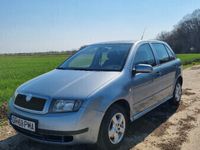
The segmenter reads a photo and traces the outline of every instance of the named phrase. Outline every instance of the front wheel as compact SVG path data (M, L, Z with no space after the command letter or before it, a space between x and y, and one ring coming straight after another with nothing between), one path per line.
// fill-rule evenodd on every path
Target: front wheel
M108 110L105 115L101 124L98 140L97 145L98 148L101 149L105 150L107 149L111 150L114 149L119 148L124 139L128 123L128 119L127 114L123 108L117 105L115 105L108 109Z

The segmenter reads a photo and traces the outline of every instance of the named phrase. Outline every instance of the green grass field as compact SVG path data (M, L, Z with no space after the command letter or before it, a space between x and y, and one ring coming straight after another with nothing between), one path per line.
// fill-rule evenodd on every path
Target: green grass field
M30 79L46 72L55 68L56 67L69 56L65 55L50 55L42 56L44 55L40 56L0 56L0 105L1 105L3 101L7 101L12 95L17 86Z
M200 54L178 54L177 57L180 58L184 66L185 65L189 65L193 63L194 62L200 62Z
M69 56L65 55L44 55L39 56L35 55L31 56L1 56L0 54L0 105L5 101L7 101L12 95L14 91L19 85L28 80L39 75L49 71L53 69L57 66ZM183 64L188 65L190 65L196 60L200 61L200 54L178 54L180 55L176 55L183 61Z

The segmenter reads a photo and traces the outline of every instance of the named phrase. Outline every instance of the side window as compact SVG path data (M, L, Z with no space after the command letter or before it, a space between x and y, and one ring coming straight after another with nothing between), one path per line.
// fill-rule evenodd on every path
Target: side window
M156 51L157 55L158 55L160 64L170 61L170 59L167 51L164 45L159 43L154 43L152 44Z
M134 62L136 63L134 63L135 65L140 64L148 64L154 66L156 65L156 62L151 48L149 44L144 44L140 46L137 51L136 54Z
M165 48L166 48L170 58L170 60L174 60L175 59L175 55L165 44Z

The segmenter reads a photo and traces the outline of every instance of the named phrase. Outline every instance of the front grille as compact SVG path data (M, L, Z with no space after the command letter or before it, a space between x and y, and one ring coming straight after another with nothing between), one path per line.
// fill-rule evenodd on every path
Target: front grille
M26 95L18 94L15 100L15 105L16 105L20 107L32 110L38 111L42 111L44 107L46 101L47 100L42 98L32 97L28 102L26 99L27 96Z

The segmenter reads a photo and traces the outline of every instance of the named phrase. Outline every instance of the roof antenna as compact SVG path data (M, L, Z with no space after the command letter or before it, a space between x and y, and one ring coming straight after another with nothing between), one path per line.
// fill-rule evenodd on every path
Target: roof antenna
M144 28L143 35L142 33L141 39L142 41L146 30L146 28Z

